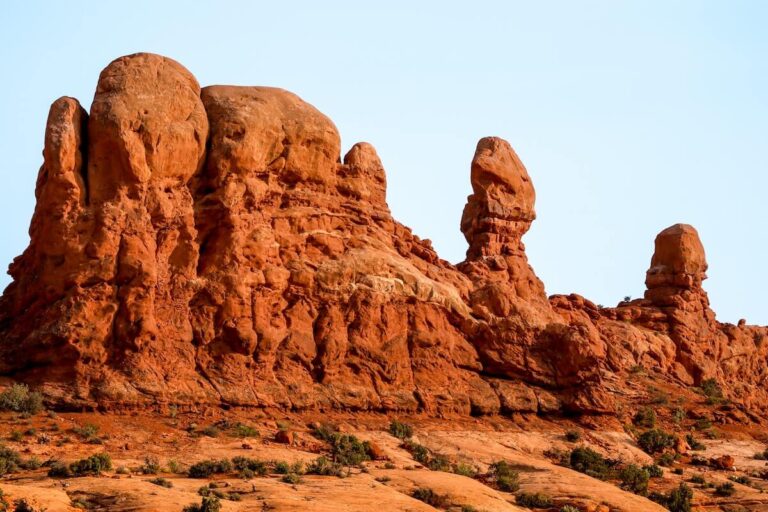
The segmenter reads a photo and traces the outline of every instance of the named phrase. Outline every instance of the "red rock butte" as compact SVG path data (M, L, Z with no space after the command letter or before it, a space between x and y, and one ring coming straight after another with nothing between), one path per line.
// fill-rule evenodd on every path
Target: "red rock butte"
M533 184L523 163L506 141L493 137L480 139L471 166L471 192L461 218L461 229L469 244L466 260L455 266L439 258L429 243L392 218L386 202L386 174L374 148L368 143L356 143L342 159L339 133L331 120L290 92L269 87L201 86L189 71L168 57L139 53L115 60L101 73L89 114L72 97L55 100L48 118L29 246L9 267L13 281L0 299L0 373L38 388L58 407L115 408L163 404L419 412L431 415L614 413L633 391L625 375L641 366L671 386L689 387L714 377L732 403L730 414L739 421L760 421L768 409L768 348L766 327L717 323L702 285L708 265L695 228L679 223L659 233L647 277L645 297L604 309L578 295L549 296L528 262L522 240L535 218Z

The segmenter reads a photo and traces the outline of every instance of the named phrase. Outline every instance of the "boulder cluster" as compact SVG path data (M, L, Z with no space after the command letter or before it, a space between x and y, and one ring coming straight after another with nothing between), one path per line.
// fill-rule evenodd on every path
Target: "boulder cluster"
M388 411L421 411L431 415L530 412L612 413L623 396L623 375L639 365L659 374L672 385L691 386L716 378L732 402L757 419L768 401L768 328L717 323L702 285L708 265L696 229L679 223L658 234L643 298L605 309L577 295L549 297L527 260L522 239L535 218L535 189L524 166L508 142L494 137L480 139L471 166L471 191L460 222L469 247L465 261L455 266L439 258L430 244L393 219L386 202L386 174L373 146L358 142L342 157L339 133L331 120L292 93L269 87L201 86L190 72L172 59L152 54L136 54L116 59L101 73L89 114L71 97L58 98L50 108L28 247L9 267L13 280L0 299L0 373L41 388L51 400L72 407L129 407L156 403Z

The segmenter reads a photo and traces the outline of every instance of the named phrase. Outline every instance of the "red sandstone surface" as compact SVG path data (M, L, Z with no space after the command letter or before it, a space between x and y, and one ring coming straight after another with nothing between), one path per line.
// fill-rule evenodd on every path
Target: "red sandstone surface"
M472 189L459 224L469 244L466 260L456 266L439 258L429 243L392 218L386 202L386 175L374 148L369 143L356 143L342 159L338 130L329 118L290 92L267 87L201 86L189 71L169 58L146 53L118 58L101 73L89 114L73 98L61 97L50 108L28 247L9 267L13 279L0 300L0 373L44 391L50 403L62 408L128 408L145 404L216 405L311 410L423 412L426 416L581 413L614 415L639 392L627 376L640 367L654 373L671 393L716 379L730 404L719 413L724 421L746 424L768 417L768 328L718 323L702 285L707 267L704 249L694 227L677 223L658 234L647 277L645 297L604 309L578 295L548 297L527 259L522 239L535 219L535 193L530 175L508 142L494 137L480 139L470 168Z

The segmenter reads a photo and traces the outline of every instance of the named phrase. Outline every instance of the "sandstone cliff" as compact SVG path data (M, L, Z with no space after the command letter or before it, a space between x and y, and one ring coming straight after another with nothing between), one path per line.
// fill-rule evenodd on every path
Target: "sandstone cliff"
M469 245L466 261L455 266L439 258L430 245L392 218L386 202L386 175L373 146L357 143L341 158L339 133L331 120L292 93L268 87L200 86L190 72L173 60L149 53L115 59L101 74L89 114L73 98L60 98L51 106L36 193L37 205L30 227L31 244L9 267L13 280L0 299L0 373L36 385L61 406L114 407L153 403L200 403L304 409L423 411L434 415L527 412L613 412L627 390L623 375L641 365L673 386L691 386L715 377L738 409L755 419L768 401L768 328L717 323L701 284L707 267L703 248L693 227L677 224L659 234L648 274L646 298L603 309L577 295L548 297L526 258L522 239L535 218L535 192L527 170L508 143L499 138L481 138L471 164L471 191L460 224Z

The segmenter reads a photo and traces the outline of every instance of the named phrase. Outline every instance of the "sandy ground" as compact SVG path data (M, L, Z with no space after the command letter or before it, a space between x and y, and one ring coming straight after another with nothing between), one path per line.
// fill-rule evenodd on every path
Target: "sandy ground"
M231 423L240 422L253 426L261 435L238 439L225 427L214 438L199 433L225 416L220 410L181 414L108 414L82 413L42 414L26 419L10 413L0 414L0 436L6 446L18 451L24 459L73 461L101 451L111 454L114 468L97 476L60 479L47 477L47 468L17 471L0 479L0 487L10 502L24 497L39 510L58 512L81 510L128 511L180 511L187 505L200 503L199 489L212 481L224 493L238 493L240 501L222 500L222 511L292 511L331 512L428 511L433 510L498 512L530 510L516 505L516 494L499 491L490 481L422 467L402 446L402 442L386 432L390 418L376 415L340 416L308 416L239 412L225 413ZM484 474L491 463L503 459L519 471L520 492L547 494L553 501L552 512L570 504L584 511L649 512L666 510L651 500L621 489L616 481L601 481L557 464L551 453L586 445L609 457L641 465L653 462L624 430L603 426L598 431L569 423L500 418L445 420L410 418L415 430L413 440L457 463L464 463ZM364 463L347 477L304 475L299 484L285 483L278 474L242 479L234 472L205 479L190 478L184 473L191 464L203 460L244 456L268 461L309 462L328 452L328 446L311 435L311 425L319 420L331 422L340 429L377 445L385 458ZM666 468L662 478L651 479L650 491L665 492L697 474L716 485L738 475L753 475L768 470L766 463L752 457L766 445L743 434L733 439L707 440L702 456L732 455L736 461L732 471L690 466L688 457L681 458L675 466L684 469L681 476ZM694 511L768 511L768 481L751 476L749 485L734 483L734 496L716 497L712 487L695 486ZM411 497L415 489L430 489L444 500L439 509ZM158 475L144 475L139 470L146 457L155 457L165 469ZM88 444L77 431L87 424L96 425L101 444ZM282 428L297 434L293 446L276 442L274 436ZM577 428L583 435L577 443L567 442L563 434L567 428ZM172 483L172 488L159 487L149 481L159 475ZM178 473L167 470L175 462Z

